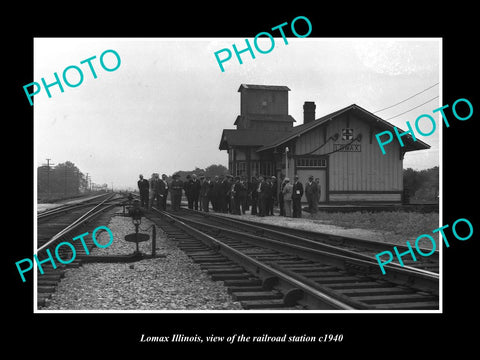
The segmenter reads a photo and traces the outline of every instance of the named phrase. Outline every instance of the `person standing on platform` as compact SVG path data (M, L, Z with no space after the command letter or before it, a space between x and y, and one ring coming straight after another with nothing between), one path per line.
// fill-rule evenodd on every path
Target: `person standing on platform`
M199 180L198 179L196 174L192 174L190 185L190 192L191 200L194 210L198 210L199 203L200 191L201 185Z
M284 210L284 216L288 217L292 217L292 198L293 186L290 182L289 178L285 178L283 183L282 194L283 200L284 206L283 204Z
M226 193L228 190L228 186L227 179L222 175L220 175L218 181L217 188L218 192L216 193L217 199L217 211L220 212L226 212Z
M139 179L137 183L140 195L140 206L143 207L147 208L149 203L149 181L146 179L144 179L142 174L139 174Z
M269 190L269 186L265 181L263 176L260 176L259 179L258 190L257 188L259 203L259 216L262 217L266 216L267 208L267 203L270 191Z
M241 214L245 214L248 209L247 196L247 190L248 192L247 185L248 187L245 177L242 176L240 179L240 189L239 198L241 210Z
M280 213L280 216L285 216L284 202L284 198L283 190L286 183L285 178L284 178L280 185L280 187L278 195L278 201Z
M199 180L200 184L199 201L199 211L203 211L203 202L204 204L203 198L202 187L206 180L204 175L200 175Z
M317 201L316 199L317 206L317 208L320 201L321 191L320 180L319 178L315 178L315 181L317 185L318 190Z
M159 175L158 173L154 173L153 172L152 177L150 180L150 194L149 209L151 209L153 205L155 200L156 200L156 204L157 208L160 208L161 199L160 194L160 188L159 181L160 183Z
M292 214L294 218L301 218L302 216L301 199L303 195L303 187L302 183L298 181L299 178L296 174L294 177L294 182L292 192L292 206L293 214Z
M249 184L249 191L248 189L251 206L251 215L257 215L258 211L257 212L258 204L258 195L259 193L257 192L258 184L259 184L257 178L253 175L251 181Z
M222 212L226 213L230 213L232 212L231 203L231 197L230 199L231 194L231 190L233 183L232 178L233 180L233 176L229 174L227 174L222 183L223 185L223 189L222 187L223 192L223 196L224 200Z
M189 209L193 209L193 203L191 193L191 176L189 173L186 177L186 181L184 182L183 187L184 192L187 199L187 205Z
M266 177L266 182L265 180L266 188L265 208L265 214L266 216L273 215L273 190L272 181L271 177Z
M201 192L201 197L203 202L202 205L202 210L205 212L209 212L209 203L212 199L214 187L214 185L211 181L210 177L208 175L202 184L200 192ZM213 207L213 202L212 205Z
M172 211L179 211L180 209L182 194L183 186L184 188L183 183L179 178L180 177L178 173L176 173L172 175L173 179L170 185L170 189L172 206Z
M270 184L271 188L271 201L269 205L270 206L269 211L270 215L274 216L274 209L277 205L278 200L277 185L277 180L275 176L271 176L271 180Z
M221 192L221 182L218 175L217 177L217 174L214 178L213 183L213 188L211 196L212 206L214 211L217 212L219 211L219 195Z
M165 210L166 210L167 206L167 198L169 190L169 185L167 181L167 176L166 174L162 174L161 184L160 188L162 192L161 191L162 203L162 209Z
M240 177L236 176L234 180L234 182L231 187L230 195L231 199L231 203L230 212L231 214L240 215L240 196L241 190Z
M318 190L317 183L313 181L314 177L310 176L308 181L305 185L305 194L307 199L309 212L310 212L310 216L315 216L313 215L317 213L318 207Z

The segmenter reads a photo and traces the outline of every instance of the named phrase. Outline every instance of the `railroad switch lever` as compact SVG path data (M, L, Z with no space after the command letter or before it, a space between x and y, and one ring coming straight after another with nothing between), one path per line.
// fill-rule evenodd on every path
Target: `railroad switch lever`
M144 214L140 206L140 201L136 199L136 200L133 201L132 207L129 208L128 213L129 211L129 216L132 217L132 221L135 225L136 222L138 222L138 225L136 225L137 228L140 223L141 223L141 217L145 215Z
M135 233L126 235L125 240L129 242L136 242L136 254L140 254L138 242L147 241L149 240L149 235L145 234L139 233L139 227L141 223L141 219L144 214L140 207L140 200L133 200L133 206L129 210L129 215L132 219L132 223L134 224L135 228Z

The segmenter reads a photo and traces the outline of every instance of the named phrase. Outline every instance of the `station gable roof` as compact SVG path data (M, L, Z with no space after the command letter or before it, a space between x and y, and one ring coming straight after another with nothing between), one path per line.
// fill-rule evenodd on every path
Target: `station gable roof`
M308 123L293 127L288 133L270 142L265 141L263 146L256 150L259 152L277 147L321 125L325 124L340 115L349 111L354 111L358 113L361 119L374 125L380 131L390 130L394 134L394 125L384 120L370 112L355 104L353 104L331 113ZM410 133L402 138L405 145L403 149L406 151L411 151L431 148L430 146L420 140L413 141ZM399 132L405 132L399 128L398 128Z

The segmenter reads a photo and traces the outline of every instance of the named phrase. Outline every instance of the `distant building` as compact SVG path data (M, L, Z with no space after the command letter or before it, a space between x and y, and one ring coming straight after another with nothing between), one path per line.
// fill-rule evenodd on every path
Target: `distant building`
M414 141L410 135L403 137L404 148L394 141L383 156L374 134L387 130L393 131L393 125L355 104L316 119L316 104L308 101L304 103L304 120L302 125L292 126L295 121L288 113L288 86L248 85L243 83L238 90L241 94L241 112L235 121L236 129L223 129L219 150L227 150L229 159L228 167L232 175L242 175L249 178L260 175L275 176L280 179L286 176L293 180L294 173L298 175L304 185L310 175L320 179L321 193L320 202L331 203L386 202L392 203L401 202L403 197L403 157L406 152L430 148L430 146L420 140Z

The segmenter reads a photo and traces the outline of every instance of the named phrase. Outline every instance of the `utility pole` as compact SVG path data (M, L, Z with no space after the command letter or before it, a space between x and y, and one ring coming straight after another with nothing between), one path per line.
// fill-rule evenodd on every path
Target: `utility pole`
M56 165L54 164L50 164L50 158L47 158L47 176L47 196L50 197L50 180L49 182L50 165ZM45 166L45 164L42 165Z

